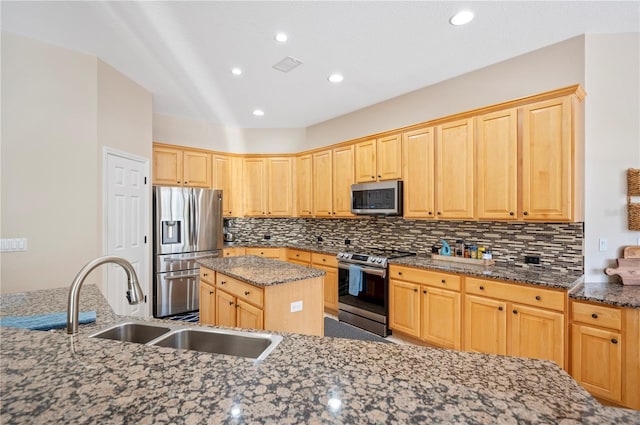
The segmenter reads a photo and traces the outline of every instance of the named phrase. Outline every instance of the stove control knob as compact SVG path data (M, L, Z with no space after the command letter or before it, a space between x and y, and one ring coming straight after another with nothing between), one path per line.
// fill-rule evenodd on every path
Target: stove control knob
M382 263L383 261L383 259L382 258L378 258L377 261L378 263Z

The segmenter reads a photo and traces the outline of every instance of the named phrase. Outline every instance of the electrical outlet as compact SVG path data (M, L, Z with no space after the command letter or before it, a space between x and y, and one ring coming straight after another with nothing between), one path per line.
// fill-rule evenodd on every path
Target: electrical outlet
M540 257L538 256L525 256L525 264L540 264Z
M607 239L603 238L600 238L599 241L599 251L603 252L608 250L608 243Z
M266 240L270 240L271 238L271 236L269 235L264 235L264 239Z
M323 237L321 236L317 236L317 242L321 242L323 241Z
M345 245L349 245L351 243L350 239L345 239L344 241Z
M293 314L293 312L298 312L303 310L303 301L295 301L297 302L292 302L290 305L290 310Z

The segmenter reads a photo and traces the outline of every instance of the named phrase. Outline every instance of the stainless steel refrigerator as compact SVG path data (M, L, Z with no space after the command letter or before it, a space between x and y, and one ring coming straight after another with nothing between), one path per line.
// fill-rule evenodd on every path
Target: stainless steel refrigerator
M223 238L222 190L154 186L153 190L154 268L154 283L153 312L154 317L164 317L197 310L199 306L199 292L198 288L199 274L199 267L195 260L205 258L222 256Z

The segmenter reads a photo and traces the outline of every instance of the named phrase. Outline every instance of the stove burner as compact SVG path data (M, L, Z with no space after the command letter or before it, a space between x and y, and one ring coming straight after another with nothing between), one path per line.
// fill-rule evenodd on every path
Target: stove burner
M365 248L354 252L338 252L337 257L338 261L347 263L360 264L381 268L386 268L388 264L389 259L415 255L415 253L393 250L388 250L376 248Z

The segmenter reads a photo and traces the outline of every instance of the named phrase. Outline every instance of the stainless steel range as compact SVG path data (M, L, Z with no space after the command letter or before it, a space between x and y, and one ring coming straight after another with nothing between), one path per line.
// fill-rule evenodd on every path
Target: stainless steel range
M339 320L361 328L384 337L388 336L391 332L388 328L388 301L389 297L388 280L388 259L415 255L415 253L391 250L383 250L372 248L359 250L339 252L337 256L338 262L338 290Z

